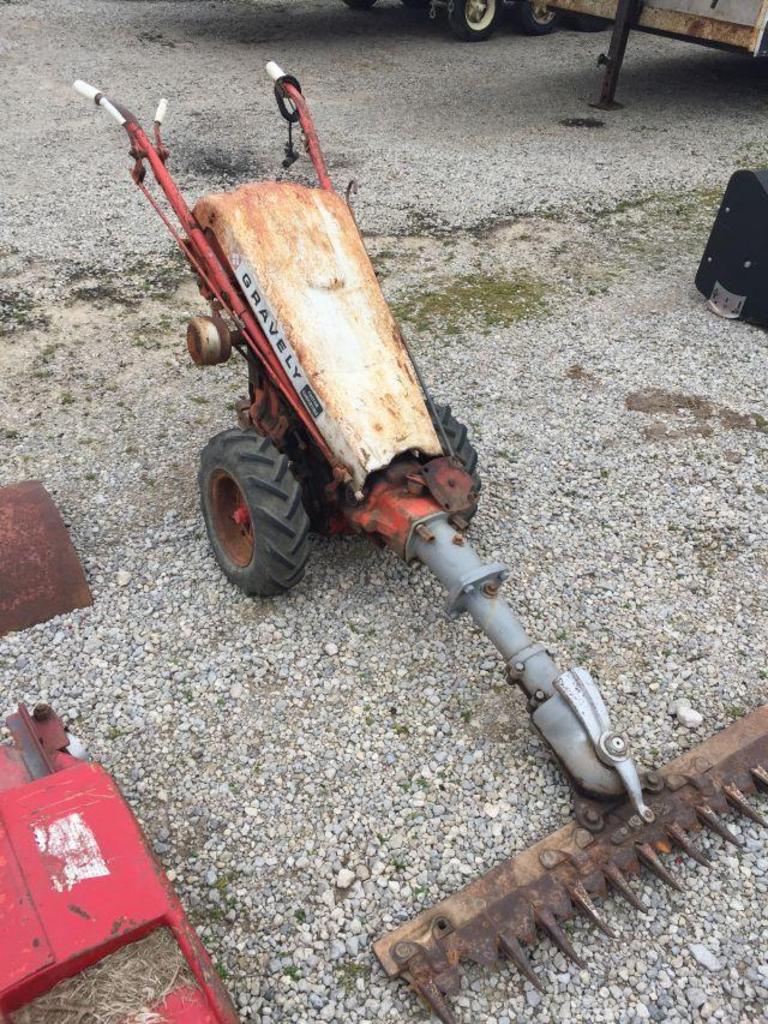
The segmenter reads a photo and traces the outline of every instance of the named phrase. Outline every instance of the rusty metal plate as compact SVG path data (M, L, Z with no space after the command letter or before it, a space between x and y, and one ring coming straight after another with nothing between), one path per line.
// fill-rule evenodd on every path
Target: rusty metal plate
M48 492L39 481L28 481L0 488L0 635L25 628L72 610L92 605L92 595L62 519Z
M688 836L704 828L739 846L741 842L720 818L723 813L734 812L768 827L768 822L747 798L759 791L768 792L768 704L652 774L645 802L654 810L655 822L644 824L625 801L615 806L605 814L605 827L597 834L588 832L573 821L518 856L507 859L468 886L376 942L373 949L390 977L403 977L444 1024L457 1024L447 998L460 988L459 964L465 959L489 967L504 958L537 988L542 986L524 949L543 935L577 964L581 962L562 925L578 912L610 936L615 935L595 906L594 900L611 889L639 910L645 909L626 879L645 867L670 887L682 887L658 856L678 850L705 865L709 862Z
M474 488L474 482L456 457L440 457L430 460L421 467L421 475L429 491L440 507L450 514L463 513L471 514L477 504L478 495Z
M263 182L242 186L233 192L209 195L198 201L193 211L200 224L212 231L231 264L245 296L294 387L293 403L306 406L333 453L351 472L354 489L359 490L370 472L386 467L397 456L412 450L438 456L442 450L411 361L348 206L337 193L286 182Z

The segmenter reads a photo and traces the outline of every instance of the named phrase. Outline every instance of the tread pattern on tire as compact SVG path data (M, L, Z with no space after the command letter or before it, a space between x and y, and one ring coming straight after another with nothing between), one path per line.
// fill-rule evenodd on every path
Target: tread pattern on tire
M309 518L303 505L300 485L292 473L287 456L280 453L270 440L254 430L233 428L219 433L210 440L201 453L199 479L202 510L208 535L216 557L227 578L246 593L268 596L284 593L302 579L309 554ZM250 565L238 566L228 558L215 533L210 512L210 479L217 470L223 470L235 480L243 493L251 515L254 537L254 553Z
M462 464L467 473L472 477L476 492L480 492L482 484L478 467L478 453L469 439L467 427L453 415L450 405L435 403L435 409L441 426L456 457Z

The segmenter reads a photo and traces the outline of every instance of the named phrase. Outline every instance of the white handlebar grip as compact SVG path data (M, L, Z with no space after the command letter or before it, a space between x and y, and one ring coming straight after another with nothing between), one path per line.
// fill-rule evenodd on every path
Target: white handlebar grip
M104 95L99 102L99 106L112 116L117 122L121 126L126 123L126 118L113 105Z
M74 89L80 94L91 100L96 100L97 95L101 97L98 101L98 105L113 117L121 126L126 123L126 119L100 90L81 80L77 80L73 84Z
M168 102L166 98L161 98L158 104L154 119L154 122L161 125L164 121L167 112Z
M273 82L277 82L281 78L285 77L285 73L275 61L269 61L266 65L266 72Z
M83 80L76 80L73 84L73 88L80 94L90 100L93 101L100 91Z

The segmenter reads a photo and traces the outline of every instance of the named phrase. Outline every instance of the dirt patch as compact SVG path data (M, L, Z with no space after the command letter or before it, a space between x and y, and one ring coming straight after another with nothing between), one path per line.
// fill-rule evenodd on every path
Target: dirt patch
M598 378L581 364L575 363L569 366L564 373L564 377L570 380L588 382L597 382Z
M654 441L694 437L710 437L714 432L713 422L728 430L741 430L768 433L768 420L759 413L741 413L702 396L669 391L657 388L650 388L628 394L625 401L626 409L654 416L673 416L678 420L683 419L689 422L672 424L658 418L643 430L646 439Z
M566 127L593 129L601 128L605 126L605 122L596 118L586 117L573 117L563 119L559 121L560 125Z

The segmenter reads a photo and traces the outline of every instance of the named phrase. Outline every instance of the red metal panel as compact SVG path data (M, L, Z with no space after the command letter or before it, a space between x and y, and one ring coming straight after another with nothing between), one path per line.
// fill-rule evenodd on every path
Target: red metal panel
M154 1008L163 1019L174 1024L219 1024L220 1019L213 1014L204 995L200 990L188 986L174 990L161 1004Z
M157 878L155 861L149 860L140 830L112 779L100 766L82 763L71 769L47 776L19 789L0 794L0 816L43 920L57 961L63 961L130 931L141 929L162 918L167 908L167 894Z
M54 961L53 955L40 919L33 904L28 888L20 871L9 840L5 831L0 824L0 950L2 954L2 968L0 972L0 985L11 986Z
M66 759L62 770L0 794L0 825L4 829L0 855L0 900L10 900L5 916L0 906L0 1015L17 1008L123 946L161 925L171 928L201 988L191 1000L177 999L173 1019L188 1024L236 1024L238 1018L213 967L162 868L153 858L138 824L111 777L99 766ZM41 950L38 959L25 953L24 949Z

